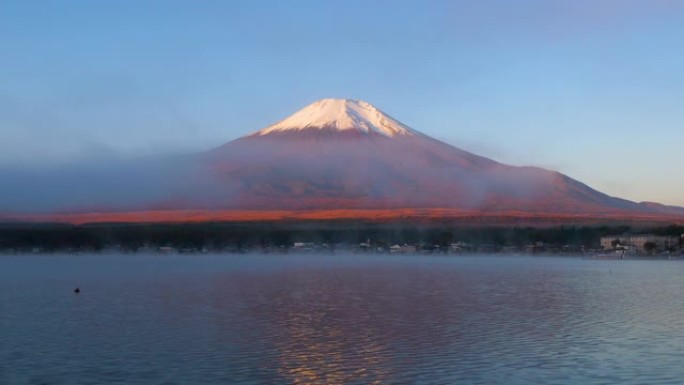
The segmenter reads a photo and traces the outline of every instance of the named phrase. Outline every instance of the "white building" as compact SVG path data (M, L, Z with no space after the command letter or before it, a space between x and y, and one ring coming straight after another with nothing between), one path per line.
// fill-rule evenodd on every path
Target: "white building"
M408 245L406 244L402 246L396 245L391 246L390 248L390 252L393 253L414 253L418 250L417 249L415 245Z

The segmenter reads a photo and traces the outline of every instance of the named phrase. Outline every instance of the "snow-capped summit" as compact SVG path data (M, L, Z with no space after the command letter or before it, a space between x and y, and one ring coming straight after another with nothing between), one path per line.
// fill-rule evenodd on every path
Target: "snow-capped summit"
M339 131L345 131L354 130L368 135L377 134L388 137L401 136L416 136L417 132L386 114L369 103L360 100L340 99L322 99L307 106L285 119L280 121L257 132L253 135L261 136L276 133L314 129L323 129Z
M253 134L241 137L208 151L192 155L153 159L97 167L89 165L40 178L41 173L0 175L5 190L21 192L41 190L46 183L50 184L53 198L47 201L26 198L26 194L13 194L17 199L0 198L0 222L3 212L14 212L23 204L31 210L39 207L52 212L77 212L66 221L82 222L153 221L251 221L275 215L282 220L344 220L411 221L420 219L455 220L470 224L484 220L496 223L561 223L565 220L607 224L616 219L677 222L684 220L684 208L637 203L609 196L563 174L539 168L510 166L463 150L410 129L366 102L341 99L324 99L311 104L288 118ZM60 221L59 217L43 216L42 222ZM29 221L41 217L26 214Z

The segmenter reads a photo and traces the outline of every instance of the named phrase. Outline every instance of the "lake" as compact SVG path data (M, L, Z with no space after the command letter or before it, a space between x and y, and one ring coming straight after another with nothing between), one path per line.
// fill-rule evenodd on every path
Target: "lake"
M53 256L0 256L0 384L527 384L682 384L684 373L684 261L604 261L575 258L489 256L467 257L452 256L266 255L239 256L229 255L61 255Z

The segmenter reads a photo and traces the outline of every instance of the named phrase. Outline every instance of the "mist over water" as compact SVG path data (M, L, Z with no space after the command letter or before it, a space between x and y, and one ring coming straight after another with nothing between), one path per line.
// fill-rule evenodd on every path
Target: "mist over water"
M130 210L144 210L164 208L183 208L189 205L201 208L206 200L214 202L220 198L226 200L231 198L232 189L225 181L217 180L210 170L200 167L194 157L186 155L166 155L124 159L95 160L72 163L26 167L10 166L0 167L0 183L3 187L3 193L0 199L0 213L92 212Z
M0 182L4 190L0 200L0 213L92 212L165 209L180 209L257 208L264 209L339 208L329 200L347 199L347 208L410 207L434 207L481 208L489 196L500 196L523 200L543 196L552 184L552 174L537 169L499 170L494 162L430 140L419 142L404 138L363 138L334 135L317 138L278 136L274 139L261 137L244 138L206 152L184 155L153 156L130 159L92 159L56 165L0 167Z
M681 295L684 264L676 261L600 261L571 258L517 257L307 256L211 256L4 256L0 258L0 325L3 341L0 345L0 384L41 383L59 384L92 383L369 384L676 384L684 377L681 361L684 356L684 299ZM76 285L82 290L78 296L71 292Z
M0 169L0 183L5 188L0 200L0 214L47 213L95 213L160 210L297 210L439 208L503 213L518 212L553 214L617 215L664 214L682 215L682 209L642 205L606 195L564 175L542 168L509 166L462 150L419 133L389 137L378 134L366 134L357 127L339 131L324 127L303 126L280 132L245 136L208 151L178 156L153 156L128 160L102 158L87 162L32 169ZM344 115L340 124L357 117ZM333 119L319 111L318 118Z

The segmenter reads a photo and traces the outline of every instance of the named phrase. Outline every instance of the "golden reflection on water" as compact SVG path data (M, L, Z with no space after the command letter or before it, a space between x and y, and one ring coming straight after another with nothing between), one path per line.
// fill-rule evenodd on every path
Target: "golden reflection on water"
M240 328L240 336L227 332L222 334L227 344L237 343L247 350L256 349L265 357L257 362L248 361L252 368L261 373L271 373L279 378L277 383L303 384L376 384L397 383L404 372L429 377L431 369L417 373L406 368L431 368L435 362L448 361L461 346L462 320L471 312L463 307L462 294L467 292L462 276L433 271L426 272L397 269L370 271L351 269L343 271L293 271L273 274L259 280L248 276L236 277L218 282L215 306L220 309L240 309L242 319L250 319L248 327ZM233 330L234 323L220 319L221 330ZM236 307L231 301L239 298L240 305Z
M287 308L281 310L278 321L281 327L276 347L279 351L280 374L293 384L312 385L324 384L337 385L352 383L381 384L386 375L383 368L385 363L382 355L383 347L377 341L373 341L367 330L360 329L351 324L330 321L326 313L331 309L324 307L299 307L296 312L289 312Z

